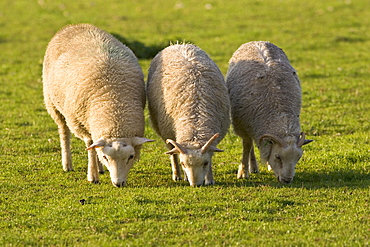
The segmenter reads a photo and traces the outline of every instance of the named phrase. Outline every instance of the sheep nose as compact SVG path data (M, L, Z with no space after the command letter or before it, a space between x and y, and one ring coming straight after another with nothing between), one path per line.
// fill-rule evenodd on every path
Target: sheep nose
M281 183L288 184L292 182L293 180L293 178L280 178L279 180Z
M121 182L115 183L117 182L112 182L112 183L114 186L119 188L125 186L125 182Z

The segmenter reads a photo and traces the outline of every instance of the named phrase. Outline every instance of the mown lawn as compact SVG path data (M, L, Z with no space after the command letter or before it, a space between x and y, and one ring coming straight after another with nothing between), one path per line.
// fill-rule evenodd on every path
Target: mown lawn
M1 0L0 5L0 73L0 246L9 246L253 246L369 246L370 226L369 198L370 194L370 62L370 9L368 0L287 1L232 1L212 0L166 1L162 0L122 1L83 0L79 1L23 0ZM110 183L109 174L102 175L100 184L89 184L86 179L87 157L83 142L74 138L72 144L75 172L62 172L57 128L45 109L43 103L41 74L43 56L48 42L59 29L69 23L91 23L113 34L130 47L139 58L145 76L153 55L171 43L182 41L194 43L207 52L225 75L231 54L243 43L256 40L267 40L283 48L302 80L303 104L301 119L302 129L314 142L304 147L305 153L298 165L294 183L282 186L263 164L260 174L253 174L246 180L235 179L242 152L241 141L231 130L218 147L226 152L214 155L215 186L192 188L185 182L172 182L171 169L164 144L151 128L147 117L146 137L158 140L143 147L141 159L130 172L127 188L115 188Z

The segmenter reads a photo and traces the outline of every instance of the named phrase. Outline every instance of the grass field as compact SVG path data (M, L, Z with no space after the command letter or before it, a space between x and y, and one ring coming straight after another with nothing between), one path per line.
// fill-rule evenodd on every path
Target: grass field
M0 5L0 201L0 246L369 246L370 238L370 136L370 9L368 0L285 1L239 0L233 1L211 0L168 1L162 0L123 1L83 0L79 1L23 0L1 0ZM91 23L115 35L134 50L146 75L152 57L171 42L182 41L194 43L207 52L225 75L231 54L243 43L256 40L267 40L283 48L302 80L303 104L301 117L302 129L314 142L304 147L305 152L297 167L295 179L292 184L282 186L263 164L260 174L253 174L246 180L235 179L242 152L241 141L231 130L218 147L226 152L214 155L215 186L192 188L185 182L172 182L171 169L164 144L152 129L147 118L146 137L158 140L144 146L141 159L130 172L127 188L116 188L111 185L109 174L101 175L101 184L89 184L86 179L87 157L83 142L75 138L71 141L75 171L65 173L62 169L57 128L43 106L41 73L43 57L47 43L58 30L69 23Z

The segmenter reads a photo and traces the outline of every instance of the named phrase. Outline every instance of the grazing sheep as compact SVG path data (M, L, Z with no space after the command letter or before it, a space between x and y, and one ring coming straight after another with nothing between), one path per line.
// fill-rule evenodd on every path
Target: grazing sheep
M207 54L195 45L187 44L176 44L166 48L156 55L151 64L149 71L147 88L148 106L153 127L162 139L166 140L167 146L171 150L165 153L171 155L172 175L173 180L181 180L179 162L183 167L185 178L193 186L207 185L214 184L212 169L212 156L214 152L222 152L216 146L227 132L230 124L229 111L229 100L223 76L216 64L211 60Z
M248 167L250 172L259 172L257 163L254 155L253 140L260 150L261 159L268 162L269 166L274 172L279 181L283 183L291 183L294 177L296 164L302 155L301 147L312 140L305 140L305 134L300 131L301 87L295 70L290 64L284 52L272 43L262 42L250 42L242 45L233 55L229 62L229 67L226 78L226 83L230 94L232 120L235 132L243 139L243 157L238 173L238 178L248 178Z
M96 184L99 180L99 172L103 172L102 166L97 159L97 153L100 161L109 169L112 183L117 187L125 185L128 173L134 162L140 155L141 144L152 140L143 138L144 128L145 87L142 71L135 56L132 51L107 32L89 24L68 25L55 35L48 45L44 59L43 72L44 99L47 110L58 126L61 144L63 169L67 171L72 170L72 166L70 146L70 131L86 142L88 153L88 180Z

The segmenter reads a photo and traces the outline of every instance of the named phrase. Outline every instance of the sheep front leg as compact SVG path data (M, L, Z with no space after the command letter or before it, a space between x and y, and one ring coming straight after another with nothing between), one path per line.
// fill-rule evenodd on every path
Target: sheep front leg
M99 174L98 165L97 154L95 148L93 148L88 150L88 165L87 180L90 182L95 183L99 183ZM87 147L92 146L93 142L92 140L89 140L85 142Z
M172 171L172 178L174 181L178 181L182 179L181 176L181 171L179 163L178 154L173 154L171 155L170 155Z
M237 177L238 178L248 178L249 176L249 162L250 158L251 150L253 147L253 143L252 139L248 137L243 139L243 155L241 164L239 166Z
M99 158L97 159L98 165L98 171L100 174L104 174L105 171L104 168L103 164L100 162Z
M205 181L205 185L214 185L215 183L212 170L212 166L210 162L209 167L209 169L207 173L206 172Z
M253 145L251 147L249 158L249 172L252 173L259 173L259 170L255 155Z

